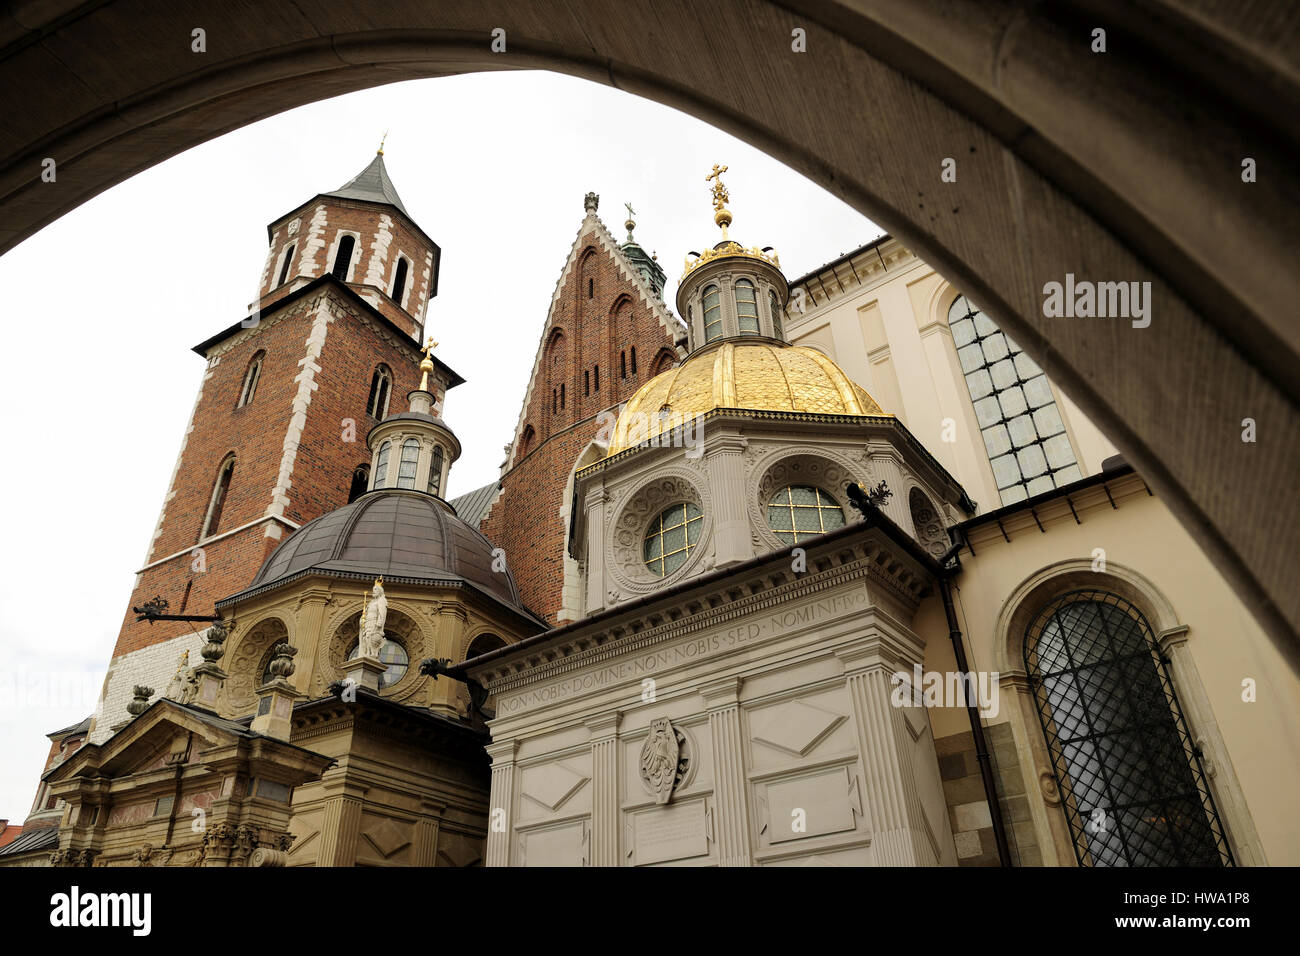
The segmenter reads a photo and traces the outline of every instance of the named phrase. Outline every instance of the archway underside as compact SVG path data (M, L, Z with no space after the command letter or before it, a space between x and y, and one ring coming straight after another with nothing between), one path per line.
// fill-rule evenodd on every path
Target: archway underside
M1049 5L1013 0L954 6L941 2L712 0L629 4L606 0L449 0L439 4L402 0L350 9L319 0L241 8L237 20L219 2L70 1L23 5L0 14L0 84L13 108L0 121L0 250L7 249L101 191L174 154L250 122L314 100L394 81L494 69L547 69L576 75L674 106L745 139L811 178L885 227L967 292L1026 349L1124 452L1226 575L1293 663L1300 668L1299 499L1293 488L1300 461L1300 229L1300 188L1288 174L1300 116L1299 9L1209 10L1193 0L1078 0ZM1042 286L1069 274L1092 281L1151 282L1151 325L1134 329L1126 319L1044 318ZM1108 53L1091 52L1091 30L1107 28ZM191 30L206 29L207 53L191 52ZM56 183L39 179L46 156L58 161ZM943 159L956 159L957 182L940 182ZM1258 182L1242 183L1244 157L1257 163ZM806 30L807 53L790 49L795 28ZM1245 417L1256 421L1257 442L1240 440ZM506 53L489 50L496 28L505 30Z

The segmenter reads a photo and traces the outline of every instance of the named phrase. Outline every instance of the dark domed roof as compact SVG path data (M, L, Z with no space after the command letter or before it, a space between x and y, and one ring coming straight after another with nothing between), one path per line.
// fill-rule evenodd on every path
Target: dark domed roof
M510 571L493 572L493 546L482 534L451 513L435 497L412 491L388 489L365 494L354 502L305 524L282 542L266 561L247 591L260 590L310 570L347 576L369 578L382 575L388 581L463 581L525 613Z

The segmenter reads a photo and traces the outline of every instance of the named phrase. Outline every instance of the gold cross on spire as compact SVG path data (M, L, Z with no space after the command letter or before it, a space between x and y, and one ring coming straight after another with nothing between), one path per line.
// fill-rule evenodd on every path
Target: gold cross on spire
M377 151L377 155L382 156L384 155L384 145L388 133L387 129L381 138L381 142L380 146Z
M431 356L432 350L439 344L430 336L423 352L424 357L420 365L422 376L420 387L420 391L428 391L428 378L429 374L434 368L434 364Z
M732 216L726 205L729 201L729 193L721 179L721 174L727 171L728 166L715 163L711 174L706 177L706 182L712 181L713 206L715 210L715 223L721 227L724 241L727 237L727 227L732 221Z

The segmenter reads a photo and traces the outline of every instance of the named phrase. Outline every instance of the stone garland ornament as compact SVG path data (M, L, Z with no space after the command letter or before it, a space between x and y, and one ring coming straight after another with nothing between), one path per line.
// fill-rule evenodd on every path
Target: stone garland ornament
M665 578L656 577L646 568L642 558L644 534L650 522L671 505L689 502L700 508L704 520L696 548L701 554L710 538L712 515L709 498L691 479L695 476L682 470L659 475L635 491L622 509L612 530L606 554L606 565L612 579L625 591L643 594L660 588L668 581L690 573L689 569L699 564L700 558L693 552L681 567Z

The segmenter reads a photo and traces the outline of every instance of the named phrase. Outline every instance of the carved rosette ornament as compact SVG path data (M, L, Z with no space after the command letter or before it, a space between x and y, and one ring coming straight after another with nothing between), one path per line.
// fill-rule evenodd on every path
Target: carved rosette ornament
M669 580L687 575L697 565L711 535L712 511L710 497L694 480L699 477L685 469L661 474L635 491L621 509L607 545L606 565L615 583L624 591L642 594L661 588ZM666 508L688 501L701 509L703 524L695 547L683 565L665 578L656 576L646 567L644 559L644 539L647 528Z
M663 805L669 802L673 793L684 781L690 766L689 743L683 732L673 726L668 718L662 717L651 720L650 730L640 754L639 766L641 779L655 798L657 804Z

